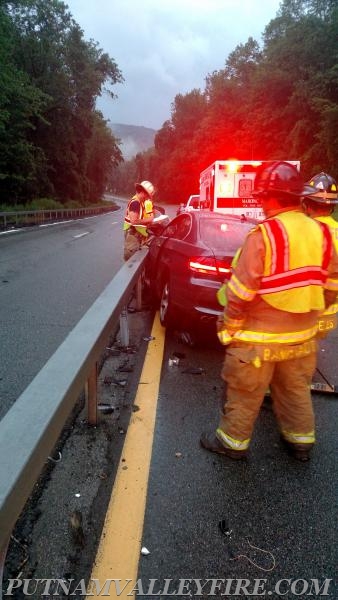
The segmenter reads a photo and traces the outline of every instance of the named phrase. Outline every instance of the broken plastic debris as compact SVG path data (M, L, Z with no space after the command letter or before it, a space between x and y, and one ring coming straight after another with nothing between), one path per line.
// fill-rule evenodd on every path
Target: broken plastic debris
M168 363L170 367L175 366L177 366L179 363L179 358L175 357L176 358L169 358Z
M141 554L144 555L149 555L150 553L150 552L146 547L142 547L141 550Z
M148 336L141 338L145 341L150 341L155 339L155 337L153 336Z
M81 495L80 493L76 493L75 496L76 497L78 498L82 496Z
M192 367L183 370L182 373L195 374L201 374L205 373L205 371L204 369L199 367L195 368L196 367Z
M219 527L222 534L227 536L231 536L232 532L232 531L229 527L225 519L222 519L219 523Z
M98 410L103 413L106 414L110 414L114 412L115 408L115 407L109 404L100 403L102 404L98 404Z
M127 380L120 380L113 378L112 383L119 386L123 387L127 384Z

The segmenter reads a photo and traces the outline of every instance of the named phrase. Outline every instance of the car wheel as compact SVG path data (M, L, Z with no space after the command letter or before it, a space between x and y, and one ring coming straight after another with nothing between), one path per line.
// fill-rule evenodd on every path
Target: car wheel
M171 324L172 318L172 312L171 299L170 286L169 279L166 279L163 284L160 302L159 312L160 320L162 326L167 327Z

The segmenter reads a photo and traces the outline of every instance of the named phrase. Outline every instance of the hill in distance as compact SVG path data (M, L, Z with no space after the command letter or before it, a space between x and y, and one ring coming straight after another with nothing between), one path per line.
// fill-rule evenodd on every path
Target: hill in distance
M110 126L114 136L121 141L120 146L124 159L128 160L134 157L137 153L145 151L152 147L154 143L154 138L157 131L148 127L112 123Z

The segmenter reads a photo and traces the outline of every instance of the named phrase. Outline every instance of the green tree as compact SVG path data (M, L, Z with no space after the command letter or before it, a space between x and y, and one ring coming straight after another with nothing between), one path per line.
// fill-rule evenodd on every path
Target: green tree
M32 144L29 138L36 122L44 120L42 114L49 99L47 95L33 85L26 74L17 66L15 58L15 51L17 43L17 33L6 11L0 6L0 192L3 202L16 202L21 199L28 188L33 194L39 187L39 175L46 165L45 156L42 149Z
M84 40L82 31L73 19L65 4L58 0L18 0L5 3L6 12L16 32L14 63L23 71L31 86L40 92L45 100L42 114L43 119L33 116L31 129L26 137L27 141L46 162L39 178L39 191L41 195L49 193L61 201L72 199L85 203L90 201L94 190L102 189L107 175L100 169L101 183L98 179L91 168L93 139L97 154L97 160L106 165L107 143L110 144L110 160L118 162L122 158L116 141L109 131L105 120L98 126L100 119L95 111L96 100L104 91L115 97L110 87L123 80L116 63L93 42ZM26 179L26 196L27 200L31 190Z

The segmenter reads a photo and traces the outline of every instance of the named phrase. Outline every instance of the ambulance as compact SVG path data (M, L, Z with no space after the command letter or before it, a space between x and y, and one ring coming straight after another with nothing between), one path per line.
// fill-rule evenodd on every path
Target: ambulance
M252 218L258 220L262 220L264 216L261 206L260 201L252 196L253 187L257 169L263 165L268 165L276 161L232 160L218 160L202 171L200 175L200 202L213 211L241 216L244 218ZM299 172L300 169L300 161L286 161L295 166Z

